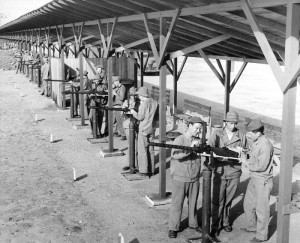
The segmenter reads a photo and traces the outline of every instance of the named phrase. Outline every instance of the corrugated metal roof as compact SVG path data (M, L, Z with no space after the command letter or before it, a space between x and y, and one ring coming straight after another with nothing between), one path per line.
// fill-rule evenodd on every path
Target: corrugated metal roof
M113 48L134 42L148 37L143 18L143 12L147 17L150 31L154 36L159 34L160 27L159 16L166 16L169 25L176 9L182 9L179 16L167 49L167 54L222 35L229 35L230 38L204 48L204 52L209 55L251 59L258 62L265 59L241 6L242 1L224 0L55 0L5 25L0 27L0 35L5 35L9 33L35 29L33 36L36 37L36 32L39 28L44 38L45 27L52 27L50 33L52 43L58 40L55 26L64 25L63 37L67 38L74 35L72 23L76 25L81 22L85 23L82 31L84 43L101 46L99 30L96 20L100 20L105 37L107 37L108 22L112 22L114 18L118 18L113 38ZM251 0L251 4L258 23L265 34L277 59L281 61L280 55L284 57L286 12L286 6L287 0ZM152 50L148 41L131 48L141 50ZM159 50L159 38L156 38L156 45ZM196 51L188 55L199 55Z

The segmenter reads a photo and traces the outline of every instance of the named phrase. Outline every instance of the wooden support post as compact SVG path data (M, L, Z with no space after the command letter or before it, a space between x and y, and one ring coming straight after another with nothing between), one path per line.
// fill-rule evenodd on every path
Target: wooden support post
M65 72L64 55L64 46L63 48L61 44L60 47L61 47L60 50L60 57L61 73L61 77L63 81L66 77L65 76ZM66 109L66 102L65 87L65 83L60 84L62 85L62 108L65 109Z
M231 71L231 62L230 60L226 60L226 76L224 86L225 90L224 99L224 119L226 118L226 114L229 110L230 102L230 83L231 75L230 77Z
M113 99L112 88L113 80L112 82L113 66L113 61L112 57L109 57L108 59L107 66L108 84L108 107L113 107ZM113 112L112 110L108 110L108 125L109 141L109 145L108 152L113 152L114 148L113 147Z
M176 58L174 59L173 72L173 129L175 129L175 118L174 114L177 114L177 89L178 75L177 71L178 63L178 59Z
M79 47L78 59L79 57L79 64L80 80L80 89L82 92L83 88L83 56L82 49L81 51ZM80 100L80 109L81 121L81 125L84 126L85 126L85 122L84 105L84 94L79 94Z
M160 85L159 102L159 142L162 143L166 141L166 81L167 69L165 65L164 65L160 67L159 87ZM159 194L160 198L165 198L166 196L166 148L160 147L159 150ZM167 24L166 18L161 18L160 21L160 46L162 50L162 48L164 44L167 32L166 26Z
M143 87L144 85L144 57L143 52L141 52L140 57L140 76L141 80L139 81L141 81L140 86Z
M284 214L284 207L291 203L292 180L293 160L294 153L293 148L295 125L296 98L297 96L297 84L296 79L287 91L283 95L282 131L281 134L281 160L280 167L279 190L277 225L277 243L289 242L290 214ZM285 67L285 72L290 72L296 59L297 59L299 51L299 38L300 16L300 5L288 3L287 8L286 31Z

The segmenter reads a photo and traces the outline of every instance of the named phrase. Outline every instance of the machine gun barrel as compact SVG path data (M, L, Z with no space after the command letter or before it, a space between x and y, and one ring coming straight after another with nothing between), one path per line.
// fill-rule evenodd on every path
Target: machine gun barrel
M239 153L231 150L227 148L222 148L212 147L208 145L201 145L193 147L170 144L162 143L149 142L150 147L151 146L162 147L178 149L190 151L197 153L205 153L210 154L211 150L216 156L214 157L222 157L232 159L239 160Z
M114 107L100 106L96 107L98 106L91 106L90 109L94 109L107 110L111 110L120 111L127 112L131 110L127 108L118 107Z

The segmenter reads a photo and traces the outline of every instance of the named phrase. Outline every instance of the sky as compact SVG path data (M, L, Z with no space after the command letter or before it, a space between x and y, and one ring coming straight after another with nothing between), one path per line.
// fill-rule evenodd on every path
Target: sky
M0 0L0 26L5 24L11 21L16 19L21 16L38 8L46 4L47 3L51 2L51 0Z

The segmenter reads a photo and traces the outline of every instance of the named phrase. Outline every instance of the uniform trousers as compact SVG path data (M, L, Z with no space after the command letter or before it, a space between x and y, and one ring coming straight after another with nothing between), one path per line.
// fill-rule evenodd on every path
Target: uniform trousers
M231 179L222 179L220 175L217 173L214 174L213 182L213 186L212 209L212 229L217 231L221 230L223 226L228 226L231 224L229 219L230 211L233 199L237 190L238 185L240 180L240 177Z
M142 173L150 173L154 174L155 170L154 153L154 151L153 146L149 146L149 142L153 142L154 138L153 134L145 135L141 134L143 133L139 131L138 134L138 164L139 172Z
M270 214L270 205L269 207L270 193L273 186L273 182L272 178L265 179L251 178L247 187L247 188L244 200L244 209L247 221L247 229L250 231L256 231L256 238L260 240L268 240L268 229Z
M183 182L172 179L172 198L171 207L169 215L169 230L178 231L180 226L182 211L183 206L185 197L187 197L188 201L188 221L189 227L194 228L198 228L197 211L197 203L199 192L199 187L200 183L199 180L192 182Z

